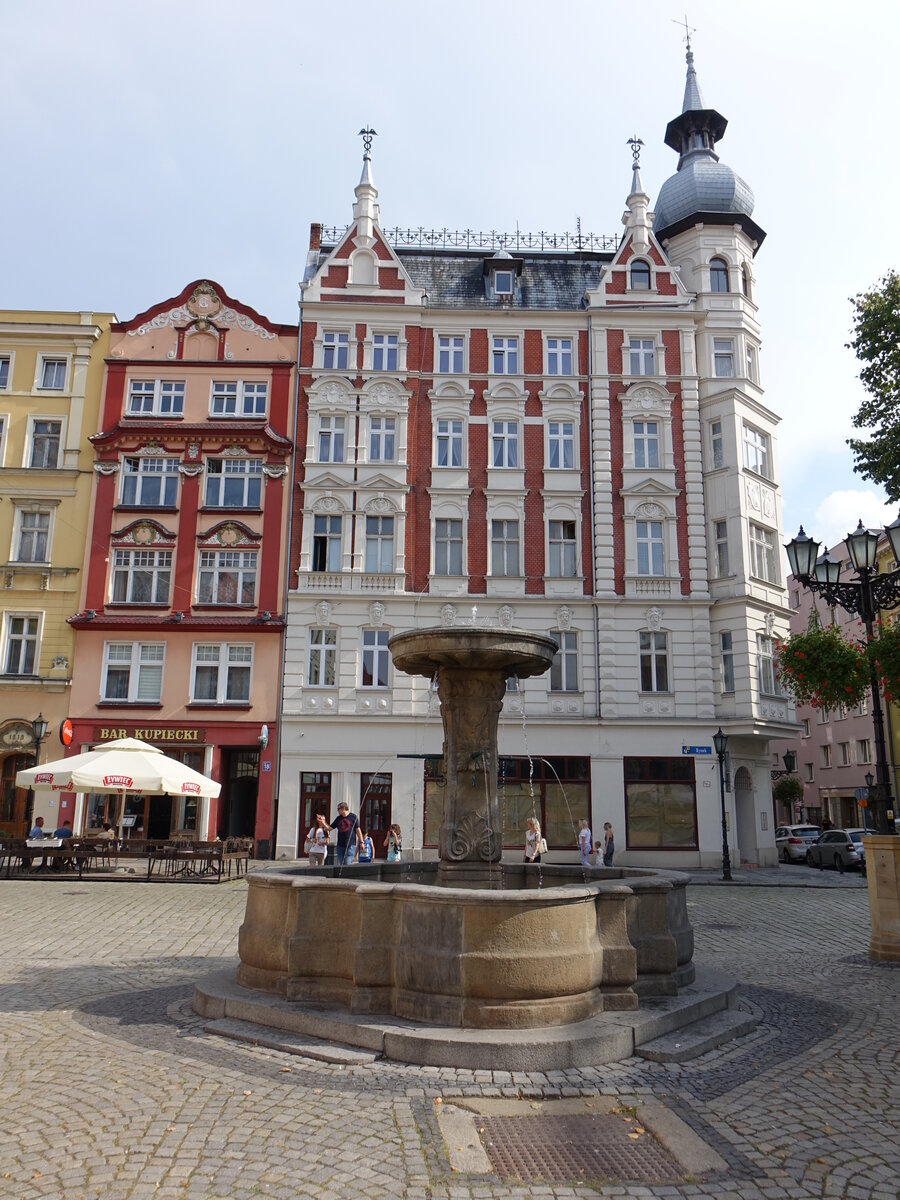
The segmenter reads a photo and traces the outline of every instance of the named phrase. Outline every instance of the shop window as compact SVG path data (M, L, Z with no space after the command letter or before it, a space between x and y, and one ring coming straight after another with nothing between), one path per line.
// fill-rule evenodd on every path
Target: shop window
M698 845L694 763L688 758L625 757L624 761L626 844L628 849L696 849Z

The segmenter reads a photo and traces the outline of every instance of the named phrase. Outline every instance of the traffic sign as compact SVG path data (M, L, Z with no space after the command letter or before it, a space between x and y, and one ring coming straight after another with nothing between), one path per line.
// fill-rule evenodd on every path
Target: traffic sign
M708 746L690 746L682 745L682 755L708 756L712 754L712 747Z

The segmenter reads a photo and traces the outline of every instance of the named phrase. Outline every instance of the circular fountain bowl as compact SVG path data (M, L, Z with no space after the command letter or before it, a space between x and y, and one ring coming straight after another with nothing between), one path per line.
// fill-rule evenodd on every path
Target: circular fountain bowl
M439 626L402 633L390 639L388 645L395 667L406 673L431 678L439 667L474 670L495 670L500 674L522 678L541 674L548 670L558 647L554 639L547 636L510 628L486 627L443 627Z

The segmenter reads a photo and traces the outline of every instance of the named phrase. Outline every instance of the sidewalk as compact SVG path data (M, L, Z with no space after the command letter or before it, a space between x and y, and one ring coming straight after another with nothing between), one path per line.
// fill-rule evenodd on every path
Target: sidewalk
M723 881L721 868L687 871L692 885L717 885L725 887L774 887L832 889L866 889L867 883L864 871L849 868L843 875L835 870L820 870L801 864L760 868L750 867L732 868L732 882Z

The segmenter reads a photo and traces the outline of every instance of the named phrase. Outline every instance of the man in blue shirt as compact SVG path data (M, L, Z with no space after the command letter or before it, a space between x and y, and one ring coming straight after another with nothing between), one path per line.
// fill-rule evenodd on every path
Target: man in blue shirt
M69 821L67 820L53 832L53 838L67 839L73 837L73 832Z
M317 823L330 833L332 829L336 829L337 837L335 856L335 865L339 867L352 864L356 853L357 842L361 841L361 837L358 816L350 812L346 802L339 802L338 807L338 814L330 826L321 814L317 815Z
M43 831L44 819L41 815L35 819L34 824L28 835L28 839L41 839L45 836Z

